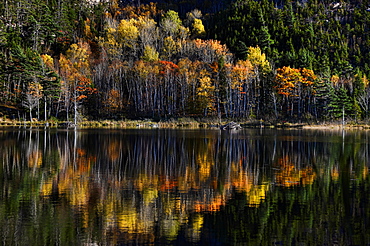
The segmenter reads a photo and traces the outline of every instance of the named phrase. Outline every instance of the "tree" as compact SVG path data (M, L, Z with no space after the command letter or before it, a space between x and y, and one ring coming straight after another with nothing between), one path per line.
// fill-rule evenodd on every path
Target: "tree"
M149 45L146 45L145 47L143 56L141 58L145 61L149 62L158 61L159 59L159 54L154 48Z
M213 103L214 101L213 95L215 87L212 84L211 78L210 78L208 73L206 70L202 70L199 75L198 81L199 85L197 88L197 97L196 101L199 108L203 113L204 116L207 116L210 112L214 111Z
M364 113L364 115L363 115L365 119L368 119L369 115L370 105L370 91L369 82L366 76L365 75L362 79L364 87L364 90L359 95L357 99L359 104L359 105Z
M172 10L169 10L163 15L161 20L160 25L165 33L166 33L166 36L173 36L177 35L179 31L181 26L182 26L182 22L180 18L179 17L178 13Z
M265 53L262 52L259 46L255 47L249 47L247 50L247 60L251 63L253 71L253 80L251 84L251 92L254 93L250 96L254 101L255 113L256 117L260 117L261 115L269 113L268 107L272 88L271 85L272 68L270 63L267 59Z
M25 92L25 97L22 103L23 106L27 108L28 108L29 111L30 121L33 121L32 112L35 107L39 107L39 103L41 98L42 98L42 86L37 82L31 82L28 86L26 93ZM40 116L38 115L37 115L38 117Z
M61 55L59 62L60 66L60 74L63 79L62 84L62 92L64 96L64 103L67 114L67 121L69 118L69 112L70 102L74 103L73 104L74 114L74 120L76 125L77 119L79 114L78 109L81 103L87 102L88 96L98 92L93 86L91 78L91 69L89 61L90 53L90 48L88 44L81 41L77 44L72 44L67 52L67 57Z
M139 31L137 27L135 25L135 20L133 19L127 20L123 19L120 23L117 28L117 41L125 47L133 49L135 49L135 48L137 44L137 40L139 36Z
M285 107L285 111L286 113L290 112L290 118L296 113L299 118L301 118L302 114L306 112L305 108L310 102L311 97L313 90L314 82L317 78L313 71L305 68L301 69L297 69L288 67L278 68L274 80L275 84L276 82L275 88L277 89L277 93L283 96L283 107Z
M331 99L329 105L328 104L330 115L331 113L332 118L338 120L338 119L342 119L343 125L345 122L346 116L351 116L353 112L353 105L347 93L347 91L344 87L340 86L341 87L335 88L333 87L331 91L330 97Z
M55 70L54 63L54 59L50 56L46 54L42 55L41 54L42 63L41 78L40 83L43 89L44 105L44 120L47 120L48 117L50 117L53 110L52 106L59 100L60 96L60 78L58 74L53 70Z

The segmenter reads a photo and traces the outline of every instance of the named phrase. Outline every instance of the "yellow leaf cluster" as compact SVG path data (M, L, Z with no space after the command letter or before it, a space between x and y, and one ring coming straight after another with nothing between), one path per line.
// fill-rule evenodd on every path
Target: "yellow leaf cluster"
M159 54L155 49L155 48L149 45L146 45L144 49L144 53L142 57L141 58L145 61L149 62L158 61L159 59Z
M54 69L54 62L53 58L50 55L44 54L42 55L41 56L42 60L45 65L51 69Z
M271 72L272 69L270 64L266 57L267 56L263 53L262 52L259 46L255 47L250 47L248 48L248 52L247 61L248 59L254 68L258 68L263 72L261 73L266 73Z
M266 197L266 195L269 189L269 186L266 184L262 184L260 185L256 185L252 186L251 190L249 191L247 199L248 203L249 206L254 207L258 207L261 203Z
M195 18L192 25L192 29L193 35L198 36L202 36L206 34L204 26L202 22L202 20L198 19Z
M132 48L136 45L138 37L139 37L139 31L137 27L134 19L127 20L123 19L117 28L117 42L121 43L122 45L127 47Z

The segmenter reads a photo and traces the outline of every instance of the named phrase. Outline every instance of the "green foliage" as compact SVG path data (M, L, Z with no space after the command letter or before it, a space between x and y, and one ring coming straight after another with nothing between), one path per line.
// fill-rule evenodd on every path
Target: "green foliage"
M328 106L329 108L329 112L334 119L337 119L346 118L349 116L353 116L353 105L349 96L347 93L347 91L344 87L340 87L338 88L332 88L330 92L330 102Z

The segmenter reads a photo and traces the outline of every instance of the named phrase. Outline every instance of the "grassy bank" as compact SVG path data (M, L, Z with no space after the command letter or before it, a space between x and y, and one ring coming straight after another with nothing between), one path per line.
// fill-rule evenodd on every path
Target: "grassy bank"
M174 119L159 121L155 121L151 119L135 120L102 120L90 121L86 120L78 122L76 126L71 122L54 120L46 121L21 121L5 119L0 119L0 127L23 127L27 128L31 127L42 128L78 128L82 129L95 128L112 128L133 129L140 128L144 129L159 128L187 128L191 129L204 128L218 128L234 120L223 119L220 121L217 119L204 119L182 118ZM314 129L370 129L370 124L364 123L348 123L344 125L338 122L330 123L320 123L316 124L300 123L279 122L275 123L255 120L253 121L234 121L240 124L244 128L291 128Z

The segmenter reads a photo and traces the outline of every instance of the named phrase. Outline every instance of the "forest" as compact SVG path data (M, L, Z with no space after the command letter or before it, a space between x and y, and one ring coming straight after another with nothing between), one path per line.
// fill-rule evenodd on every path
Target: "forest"
M148 118L159 120L185 117L198 118L303 122L315 123L344 121L351 122L365 122L369 119L370 95L369 77L370 73L370 6L368 1L286 1L282 0L188 1L160 1L155 2L107 0L6 0L0 3L0 118L35 121L60 120L74 121L108 119L114 120Z

